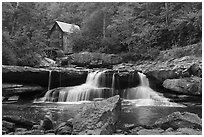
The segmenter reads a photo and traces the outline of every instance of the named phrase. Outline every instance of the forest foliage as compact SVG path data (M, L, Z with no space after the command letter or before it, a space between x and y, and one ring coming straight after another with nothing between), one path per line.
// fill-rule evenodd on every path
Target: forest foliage
M23 65L34 66L39 63L39 55L41 55L43 50L49 46L49 40L48 33L55 21L59 21L79 25L82 31L73 35L72 39L72 43L75 52L88 51L92 52L113 53L122 56L124 61L135 61L140 60L155 59L161 50L171 49L173 47L180 47L201 42L202 36L202 2L162 2L158 3L154 2L145 3L139 2L91 2L87 3L81 2L50 2L46 3L42 2L2 2L2 58L3 64L18 65Z

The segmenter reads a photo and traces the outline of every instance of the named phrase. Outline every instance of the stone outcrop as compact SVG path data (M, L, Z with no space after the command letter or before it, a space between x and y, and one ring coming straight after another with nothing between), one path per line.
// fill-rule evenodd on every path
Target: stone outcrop
M57 126L57 128L55 130L55 134L58 135L71 135L73 132L73 122L72 124L73 119L70 119L66 122L64 122Z
M123 63L123 64L116 65L112 68L116 71L119 70L132 70L132 71L136 70L146 74L150 82L150 86L157 86L161 87L163 86L168 89L175 91L182 94L186 94L201 95L201 90L202 70L202 59L201 57L189 56L183 56L185 57L177 58L173 58L173 57L166 60L152 61L146 61L138 62L135 64L127 64ZM194 78L194 77L198 77L199 78Z
M181 128L188 128L201 130L202 128L202 121L198 116L198 115L192 113L186 112L175 112L163 118L161 118L155 122L155 125L154 123L153 127L157 127L162 129L165 130L169 128L173 128L175 130Z
M66 68L54 67L48 69L42 68L23 67L19 66L12 66L2 65L2 82L4 83L8 83L27 84L35 84L44 87L48 87L49 75L51 75L50 80L51 78L51 84L50 82L51 88L53 88L63 86L69 86L78 85L84 83L86 79L88 72L88 70L86 69L81 70L81 69L70 68Z
M173 58L163 61L150 61L136 62L138 63L134 65L129 64L117 65L113 67L116 70L121 70L119 69L127 70L129 69L136 70L140 71L145 74L151 79L158 84L162 84L164 80L169 79L173 79L183 77L189 77L192 75L196 76L201 77L202 71L201 73L202 67L202 58L200 57L188 56L184 56L186 57L177 58Z
M136 135L201 135L202 133L202 120L196 114L187 112L173 112L173 113L168 115L168 116L158 119L152 126L137 126L132 129L131 129L125 134Z
M31 121L28 120L20 117L15 117L7 116L3 116L2 120L3 119L5 121L12 123L14 123L16 128L19 127L23 127L27 129L31 129L33 126L33 125L37 124L35 122Z
M202 131L201 130L197 130L189 128L180 128L176 130L174 130L170 128L169 129L165 131L161 129L140 129L142 130L132 132L130 135L202 135Z
M31 96L30 95L36 96L34 95L41 94L44 90L44 88L40 86L29 85L25 85L11 84L7 84L3 83L2 86L2 95L5 97L16 96L20 96L22 97L27 95Z
M102 101L96 101L89 104L86 104L83 108L83 109L73 120L73 124L74 134L81 135L112 135L115 130L116 122L117 122L121 105L120 98L118 95L115 96Z
M187 78L175 79L167 79L163 82L163 86L167 89L183 94L200 95L202 95L202 78L198 77L185 77Z
M69 55L61 60L62 64L62 65L66 65L71 64L84 67L85 66L89 68L99 67L97 68L111 67L113 65L121 63L122 59L117 55L113 54L97 53L86 52L82 52L80 53L76 53Z

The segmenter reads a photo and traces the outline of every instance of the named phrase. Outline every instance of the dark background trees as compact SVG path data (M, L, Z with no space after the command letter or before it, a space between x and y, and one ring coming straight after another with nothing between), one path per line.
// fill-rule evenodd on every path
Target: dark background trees
M72 42L75 52L86 51L96 52L113 53L121 55L125 61L133 60L134 61L148 59L153 59L158 55L159 51L169 49L176 46L184 46L201 42L202 36L202 3L197 2L195 3L180 2L140 3L123 2L107 3L103 2L93 3L65 3L61 2L39 3L35 3L31 2L27 3L19 2L2 2L2 46L3 64L36 66L39 60L37 55L41 54L42 50L48 46L48 33L55 20L80 25L81 32L76 34L72 37Z

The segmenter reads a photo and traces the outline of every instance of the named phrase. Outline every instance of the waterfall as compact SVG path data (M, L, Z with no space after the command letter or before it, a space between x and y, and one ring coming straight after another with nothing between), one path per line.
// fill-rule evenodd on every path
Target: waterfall
M129 73L128 84L129 88L123 90L119 92L116 89L118 77L116 77L116 73L110 73L106 70L104 71L96 70L98 71L89 72L87 76L86 81L84 84L70 87L57 88L57 89L50 90L45 94L44 101L61 102L70 102L87 101L91 101L96 99L97 98L107 98L113 96L122 92L122 96L123 98L128 100L143 99L150 99L163 101L167 99L163 97L149 87L149 81L145 74L138 72L137 73L133 72ZM51 71L49 71L49 78L48 89L50 89L51 79Z
M147 77L142 73L138 72L140 82L139 86L130 88L124 90L124 98L129 100L140 99L151 99L159 101L167 101L167 99L159 95L158 94L158 93L154 91L154 90L149 87L149 81Z
M113 96L114 95L115 87L115 73L113 73L112 79L111 92L112 90L111 95Z
M145 77L147 76L142 73L138 72L140 80L140 86L145 86L149 87L149 81L147 77Z
M107 98L113 96L113 92L114 92L111 87L107 87L110 82L106 81L110 78L107 76L106 75L106 71L102 71L96 70L98 71L90 72L87 76L86 81L84 84L76 86L63 88L59 89L51 90L46 93L44 99L44 101L54 101L52 100L59 102L71 102L86 101L90 101L95 99L96 98ZM115 79L113 75L112 85L114 88L114 83Z

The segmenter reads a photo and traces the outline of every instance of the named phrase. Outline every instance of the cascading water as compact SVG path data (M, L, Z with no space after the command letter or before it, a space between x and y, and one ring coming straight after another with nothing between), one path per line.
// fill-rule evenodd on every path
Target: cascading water
M115 87L115 73L113 73L112 79L111 92L112 90L111 95L113 96L114 95Z
M140 85L136 87L130 88L124 90L125 95L124 98L129 100L140 99L151 99L161 101L167 101L167 99L163 97L158 95L158 93L154 91L154 90L149 87L149 81L147 77L142 73L138 72L139 77L140 81Z
M107 98L113 96L113 91L110 86L109 88L106 81L106 79L109 77L106 77L105 71L93 71L95 72L90 72L88 75L85 83L81 85L72 87L68 87L57 90L53 90L49 91L45 94L44 101L51 101L55 100L55 102L57 97L57 102L71 102L86 101L90 101L95 99L96 98ZM113 75L113 80L111 81L114 81L114 76ZM114 86L114 82L113 82L112 86Z
M113 75L106 70L106 71L102 71L96 70L98 71L90 72L87 76L87 78L85 83L81 85L71 87L61 88L57 89L59 90L53 89L55 90L50 90L45 94L44 101L59 102L70 102L87 101L91 101L97 98L107 98L115 95L118 94L118 90L115 90L115 86L117 79L118 81L118 76L116 79L116 73L113 73ZM131 72L129 78L129 86L131 86L127 89L123 90L123 94L122 96L123 98L128 100L143 99L150 99L162 101L166 101L167 99L161 96L156 92L152 89L149 86L149 81L145 74L139 72L135 73L136 72ZM51 70L49 74L49 79L48 88L50 88L51 78ZM139 78L140 84L136 84ZM135 81L136 83L133 82Z
M138 72L140 79L140 86L145 86L149 87L149 81L147 77L145 77L147 76L142 73Z

